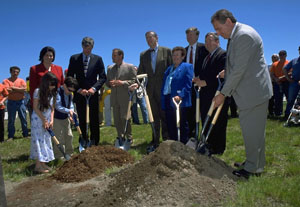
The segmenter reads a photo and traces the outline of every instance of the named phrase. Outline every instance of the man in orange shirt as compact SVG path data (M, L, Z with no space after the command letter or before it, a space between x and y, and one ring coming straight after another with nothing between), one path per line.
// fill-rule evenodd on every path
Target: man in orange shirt
M27 137L28 136L28 132L26 116L26 107L24 103L24 98L25 98L24 94L26 90L27 86L25 80L18 78L18 76L20 72L20 68L16 66L11 66L10 69L11 77L7 79L4 80L3 83L9 93L8 98L7 104L8 118L8 141L13 139L14 138L15 130L14 122L15 122L16 113L18 110L18 115L20 119L23 133L23 137Z
M8 92L5 87L5 86L0 83L0 142L3 142L4 140L4 117L5 109L5 105L4 103L7 98L8 94Z
M283 107L283 96L284 94L286 98L288 101L288 97L289 83L285 77L283 70L283 67L290 61L286 60L287 54L286 50L281 50L279 53L279 61L274 62L271 67L270 70L271 77L274 82L274 93L275 105L274 109L275 113L275 116L280 116L282 115ZM285 111L285 116L289 115L289 111Z

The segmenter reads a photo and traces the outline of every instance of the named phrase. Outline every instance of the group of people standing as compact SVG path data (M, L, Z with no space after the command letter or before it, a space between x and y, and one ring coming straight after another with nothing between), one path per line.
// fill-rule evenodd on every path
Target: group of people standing
M265 163L265 131L268 103L273 94L271 81L264 55L262 39L252 27L238 22L230 11L223 9L216 12L211 18L211 22L216 32L210 32L206 34L204 44L198 42L200 32L196 27L186 29L186 37L189 44L186 48L182 47L175 47L171 50L158 44L158 35L153 31L146 32L145 37L149 48L140 54L140 62L138 67L128 63L124 62L124 51L118 48L113 49L112 54L113 65L108 67L106 76L104 65L101 57L92 53L94 41L91 37L85 37L82 41L82 52L71 56L66 79L64 79L61 67L53 64L55 57L55 50L50 47L43 48L40 54L40 64L30 68L30 94L33 108L32 121L31 158L36 160L36 170L40 172L48 172L49 168L45 163L54 159L50 134L44 129L56 128L61 142L65 144L65 150L72 154L72 146L68 144L72 138L70 127L74 110L73 99L76 106L83 137L86 140L86 121L90 123L90 138L93 145L98 145L100 140L99 121L99 104L98 91L104 84L112 90L110 96L113 109L113 115L118 137L124 136L132 141L132 135L130 121L124 135L124 128L126 123L130 93L139 87L136 79L139 74L147 74L147 80L146 91L149 98L154 121L154 128L151 142L147 149L148 153L153 151L159 146L161 134L163 140L178 139L176 131L176 105L180 103L180 141L185 144L189 138L196 136L196 91L194 87L200 88L200 110L202 125L213 101L215 108L222 105L221 114L207 142L210 154L222 154L226 147L227 110L233 97L239 109L240 123L244 140L246 153L246 159L233 173L238 176L247 177L262 173ZM219 35L228 40L226 51L220 48ZM216 77L222 78L222 87L219 94L215 95L220 83ZM89 120L86 120L86 108L89 104ZM61 137L70 137L65 139Z

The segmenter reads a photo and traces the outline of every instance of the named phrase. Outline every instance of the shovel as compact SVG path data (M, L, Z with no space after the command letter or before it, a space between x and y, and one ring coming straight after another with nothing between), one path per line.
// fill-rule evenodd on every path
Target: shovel
M74 124L78 132L79 136L79 150L80 154L83 150L85 150L84 146L86 146L86 141L87 140L83 139L82 135L82 131L81 131L77 117L77 116L74 112L73 114L73 118Z
M194 87L196 94L196 124L195 137L191 137L186 144L189 147L195 150L196 150L198 143L199 130L200 114L200 93L201 87L198 87L195 83Z
M157 136L155 130L155 129L153 116L150 103L149 98L147 94L146 88L145 87L143 83L142 85L140 81L139 80L139 79L143 79L142 83L144 82L146 82L147 76L147 74L140 74L142 75L137 75L137 82L141 87L145 98L146 106L148 112L149 120L150 125L151 125L153 137L157 138L155 137ZM151 153L149 152L151 151L147 152L147 153Z
M218 106L217 110L211 123L208 129L208 131L206 137L203 135L202 137L201 144L200 142L197 149L197 153L198 151L199 153L209 155L209 151L207 147L207 141L212 130L215 125L220 113L224 103L223 103L219 106Z
M48 131L48 132L58 148L63 155L64 157L67 161L71 159L70 155L69 155L64 152L64 148L63 147L59 142L55 135L54 134L54 133L50 128L46 130Z
M89 138L89 121L90 123L89 114L89 100L91 97L91 95L87 95L85 96L86 102L86 138L85 142L83 146L85 147L83 148L91 147L91 143L92 144L90 139Z
M181 100L177 103L175 99L176 98L172 98L173 102L176 107L176 119L177 135L177 141L181 142L180 141L180 105L182 101Z
M128 151L130 148L131 144L131 140L127 138L125 138L125 135L127 131L128 125L128 123L131 117L131 112L132 100L135 93L135 91L131 92L132 91L128 90L129 96L129 100L127 112L125 125L124 132L122 136L123 137L118 137L115 142L115 147L118 148L122 149L126 151Z

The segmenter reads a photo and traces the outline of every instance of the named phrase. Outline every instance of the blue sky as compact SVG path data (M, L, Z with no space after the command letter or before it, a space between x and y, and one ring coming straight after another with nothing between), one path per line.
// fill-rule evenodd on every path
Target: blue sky
M277 53L282 49L287 50L289 60L299 56L298 49L300 45L300 29L299 20L300 0L281 1L277 0L251 0L217 0L213 1L191 0L153 0L149 1L139 0L37 0L1 0L0 7L0 31L2 42L0 53L0 81L10 76L9 67L15 64L21 68L20 78L28 77L30 66L38 64L40 50L45 46L53 46L56 51L56 58L54 64L60 65L64 69L68 67L69 59L72 54L81 52L81 41L84 36L94 37L95 43L93 53L102 56L105 66L111 64L111 53L113 48L122 48L125 53L125 62L139 65L139 53L148 48L144 35L146 31L152 30L156 31L159 37L159 44L170 48L187 45L185 30L191 26L196 26L200 31L199 42L204 42L204 37L207 32L214 31L209 19L214 12L222 8L232 11L238 21L252 26L259 32L263 39L267 63L270 63L270 58L273 53ZM221 38L221 48L226 48L227 41Z

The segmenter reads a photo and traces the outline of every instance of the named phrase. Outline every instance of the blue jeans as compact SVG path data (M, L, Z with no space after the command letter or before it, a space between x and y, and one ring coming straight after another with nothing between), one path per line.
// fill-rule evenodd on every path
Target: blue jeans
M132 108L132 113L133 123L139 124L139 121L137 108L137 104L139 104L140 108L142 113L144 125L145 124L149 123L148 122L148 114L146 106L145 99L144 97L140 98L136 97L136 103L133 103Z
M289 89L288 100L286 108L286 115L290 115L289 114L293 106L298 93L300 88L300 84L299 86L298 81L295 81L289 84Z
M274 83L274 98L275 102L274 111L276 116L278 116L282 115L283 107L283 95L285 95L287 100L289 100L288 99L289 82L285 81L280 84ZM285 114L290 113L286 111Z
M26 107L24 103L24 100L15 101L11 100L8 100L7 103L8 121L8 138L13 138L15 133L15 128L14 124L15 122L16 112L18 112L18 115L20 119L23 133L23 137L27 137L28 136L28 132L26 116Z

